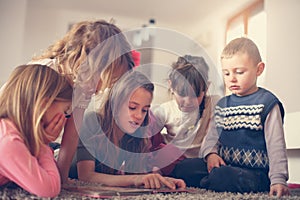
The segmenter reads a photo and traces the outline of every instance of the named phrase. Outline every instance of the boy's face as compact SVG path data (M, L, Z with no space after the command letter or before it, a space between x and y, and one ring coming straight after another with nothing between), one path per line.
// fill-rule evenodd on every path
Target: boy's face
M224 58L221 60L223 77L224 79L226 88L232 92L232 93L237 95L240 96L245 96L253 93L257 91L258 88L256 82L257 82L257 78L262 72L264 68L264 65L261 61L256 67L253 63L251 59L249 59L248 55L244 53L238 53L229 58Z

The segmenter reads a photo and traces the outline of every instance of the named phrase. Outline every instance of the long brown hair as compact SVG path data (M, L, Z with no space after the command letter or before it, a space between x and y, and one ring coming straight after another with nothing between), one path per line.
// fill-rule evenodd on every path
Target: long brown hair
M171 83L171 89L177 92L181 96L187 96L191 95L197 97L201 96L200 95L203 91L205 95L199 106L198 118L195 123L195 126L201 118L201 123L193 140L193 144L199 144L194 148L188 149L185 153L186 156L194 157L194 156L199 154L200 146L208 130L210 120L211 120L213 108L219 98L216 96L211 96L207 94L209 83L209 76L208 78L209 67L204 58L202 57L186 55L178 58L177 62L173 63L172 70L169 75L169 79ZM190 94L191 88L194 94Z
M55 59L55 65L59 73L66 75L71 84L75 83L80 85L90 81L97 75L99 75L96 81L101 81L102 85L101 89L109 87L120 78L112 76L120 73L119 77L128 70L133 68L134 65L131 53L131 48L125 36L117 26L104 20L98 20L96 21L84 21L74 24L64 37L46 49L41 56L34 57L33 60L47 59Z
M197 97L201 96L201 92L207 93L208 87L208 74L209 68L206 62L203 57L194 56L186 55L178 58L177 62L173 63L171 72L169 74L169 79L171 84L170 86L172 90L177 92L181 96L187 96L191 95ZM205 96L199 107L199 118L200 118L205 107ZM190 94L191 88L194 94Z
M20 132L22 138L33 156L37 156L46 134L42 122L41 124L42 118L46 111L55 100L66 101L72 101L72 87L64 77L49 67L42 65L22 65L15 68L9 78L0 94L0 118L7 118L12 121Z

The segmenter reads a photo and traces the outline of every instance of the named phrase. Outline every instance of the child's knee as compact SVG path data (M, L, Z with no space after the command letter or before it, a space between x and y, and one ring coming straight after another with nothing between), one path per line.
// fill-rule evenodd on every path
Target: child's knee
M232 185L236 176L237 176L236 172L229 166L220 166L222 167L215 168L211 171L208 177L207 183L207 189L208 189L219 192L232 191L234 190Z
M220 178L222 179L227 177L231 175L232 174L232 170L230 166L219 166L221 167L216 167L211 170L210 175L211 179L220 179Z

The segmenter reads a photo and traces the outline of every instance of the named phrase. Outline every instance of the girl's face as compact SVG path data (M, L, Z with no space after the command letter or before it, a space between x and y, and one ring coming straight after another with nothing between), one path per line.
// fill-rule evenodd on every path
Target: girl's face
M175 90L174 92L174 96L178 106L179 110L181 110L183 112L191 112L197 109L199 109L199 106L203 100L205 93L206 92L201 92L199 97L193 96L180 96Z
M64 120L65 122L65 118L69 117L71 115L69 115L71 107L71 102L69 101L53 101L53 102L46 112L45 113L42 119L43 123L44 123L44 127L47 127L50 123L54 123L58 121L59 120ZM54 141L59 135L59 134L57 135L53 135ZM59 119L57 120L54 120L55 116L56 118L58 114L59 115ZM49 132L50 134L52 133L50 132Z
M239 96L243 96L251 94L255 92L258 88L256 83L257 81L257 77L262 73L264 68L264 65L261 61L256 67L253 63L247 54L243 53L239 54L237 54L229 58L223 58L222 61L222 68L223 76L227 89L231 91L232 93L237 95Z
M121 129L126 133L131 134L133 133L141 126L145 119L146 115L147 115L150 108L150 105L152 101L152 94L144 88L140 87L134 91L129 99L129 101L125 102L121 107L118 117L118 124Z

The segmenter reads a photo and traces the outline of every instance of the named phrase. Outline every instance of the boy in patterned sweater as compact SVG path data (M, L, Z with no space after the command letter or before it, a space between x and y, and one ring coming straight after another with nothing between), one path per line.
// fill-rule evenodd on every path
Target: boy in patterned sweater
M201 147L201 154L207 163L208 176L202 179L200 183L201 187L220 192L264 192L268 191L271 196L275 195L278 197L290 194L287 186L288 174L288 169L286 149L283 126L284 110L282 104L274 94L267 90L257 86L257 77L261 75L265 66L261 59L259 51L254 42L249 39L243 37L232 40L224 49L221 56L221 60L223 76L226 88L233 94L226 96L219 101L215 109L215 117L212 125Z

